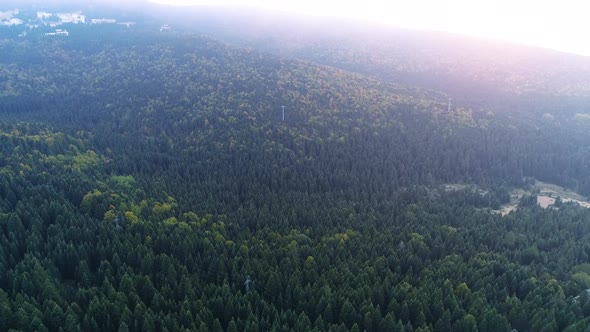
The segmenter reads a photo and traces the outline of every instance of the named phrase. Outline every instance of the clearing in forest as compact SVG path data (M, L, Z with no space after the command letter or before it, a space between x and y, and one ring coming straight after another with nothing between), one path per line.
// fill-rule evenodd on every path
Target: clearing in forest
M511 201L504 205L502 205L500 210L492 210L496 213L499 213L503 216L508 214L512 211L517 209L521 199L525 195L537 195L537 204L544 208L554 207L557 197L559 197L563 203L572 202L576 203L585 208L590 208L590 203L588 199L577 193L557 185L551 184L536 180L534 185L528 190L520 189L516 189L511 192Z

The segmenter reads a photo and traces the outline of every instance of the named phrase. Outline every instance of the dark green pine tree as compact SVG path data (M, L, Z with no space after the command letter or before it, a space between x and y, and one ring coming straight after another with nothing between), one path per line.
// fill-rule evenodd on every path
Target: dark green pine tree
M357 320L357 313L353 305L347 300L345 300L341 308L340 313L340 321L344 323L348 328L348 326L352 327L352 326Z

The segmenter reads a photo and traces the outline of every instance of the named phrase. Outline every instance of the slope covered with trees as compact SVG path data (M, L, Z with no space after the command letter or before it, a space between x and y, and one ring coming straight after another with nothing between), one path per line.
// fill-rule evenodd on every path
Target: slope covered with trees
M0 330L96 331L113 330L151 331L202 330L226 331L307 330L427 331L582 330L586 327L590 303L584 289L590 288L588 210L566 203L558 210L544 210L525 200L518 211L502 218L488 209L507 201L510 187L525 185L524 175L563 185L589 195L587 123L575 117L552 121L457 107L447 110L446 95L435 91L401 86L326 66L229 46L201 37L180 33L156 34L143 30L113 30L102 37L98 28L72 30L69 39L3 39L0 44L0 120ZM441 184L458 182L478 185L484 192L469 189L447 192ZM244 284L247 274L255 281L247 292ZM281 106L285 106L285 121L281 120Z
M442 32L396 29L386 26L373 25L366 22L325 18L294 17L286 14L266 13L250 9L233 10L216 8L176 11L170 8L162 7L157 11L169 21L177 21L188 29L237 45L252 47L288 57L306 60L376 77L385 81L420 86L443 91L453 97L455 101L473 106L532 113L548 106L552 108L560 107L571 110L587 104L590 97L590 61L586 57L544 49L527 47L495 40L485 40Z

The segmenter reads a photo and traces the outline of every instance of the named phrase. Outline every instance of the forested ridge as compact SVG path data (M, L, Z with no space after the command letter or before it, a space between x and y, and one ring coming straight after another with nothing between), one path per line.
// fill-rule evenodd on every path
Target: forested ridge
M588 123L582 113L539 117L456 106L447 111L447 95L432 90L402 86L323 65L235 47L187 33L151 34L140 29L102 33L86 28L68 38L6 38L0 41L0 243L0 330L43 331L175 331L179 330L246 331L511 331L584 331L590 311L589 223L590 211L568 202L555 209L542 209L526 197L517 211L503 217L490 211L509 200L510 189L527 185L531 177L590 194ZM464 190L446 191L446 183L466 183ZM246 292L246 275L254 281ZM285 120L281 120L281 106L285 106Z
M234 11L214 8L194 10L176 10L159 8L164 16L172 20L180 17L178 24L193 31L220 39L231 44L257 48L287 57L302 59L376 77L385 81L426 87L446 92L456 101L478 107L482 106L512 112L537 112L544 108L569 112L588 104L590 96L590 64L586 57L539 48L532 48L491 39L483 39L442 32L397 29L359 21L324 17L316 18L272 14L251 10Z

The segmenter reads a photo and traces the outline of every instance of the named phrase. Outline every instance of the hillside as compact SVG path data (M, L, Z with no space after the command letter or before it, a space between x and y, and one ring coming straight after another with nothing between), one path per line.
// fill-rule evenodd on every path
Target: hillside
M588 127L583 114L571 111L539 117L458 106L447 109L447 94L432 89L397 84L367 72L225 44L184 30L154 34L158 26L138 24L133 30L106 26L68 26L68 38L6 37L0 41L0 284L0 330L75 331L145 330L286 331L443 331L576 330L586 328L589 302L585 289L590 288L588 210L571 203L556 209L543 209L525 199L517 211L502 217L491 210L509 201L511 188L528 185L526 176L561 185L586 195L590 194ZM445 191L446 183L463 183L459 190ZM255 281L246 288L246 275Z
M590 60L586 57L537 48L527 47L494 40L486 40L440 32L397 29L348 20L300 17L243 9L237 10L209 8L178 12L165 8L158 8L158 18L233 44L255 48L289 57L303 59L377 77L386 81L425 87L443 91L458 101L479 107L526 110L532 111L548 105L554 106L565 103L564 97L568 97L568 104L575 106L587 103L590 96Z

